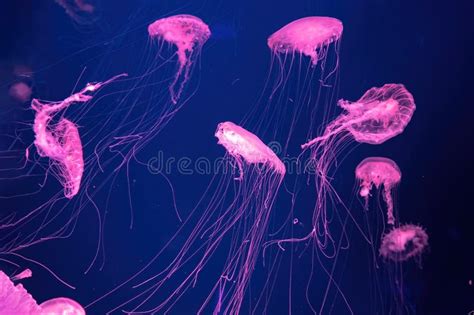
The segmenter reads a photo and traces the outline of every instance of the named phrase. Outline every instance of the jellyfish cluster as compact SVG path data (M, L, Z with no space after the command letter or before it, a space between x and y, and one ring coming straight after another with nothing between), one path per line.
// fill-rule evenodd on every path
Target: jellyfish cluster
M298 19L284 26L269 36L267 42L272 58L267 84L258 102L241 122L224 121L218 124L214 135L223 150L221 170L214 175L204 193L167 242L137 271L105 292L80 303L65 297L51 299L39 304L18 281L32 276L29 269L13 277L0 270L0 314L82 314L100 304L110 305L108 315L123 311L129 314L171 314L177 305L187 305L187 298L195 296L190 314L240 314L248 306L255 314L261 306L266 313L280 259L284 255L298 255L296 250L285 250L291 246L302 243L313 252L335 262L339 248L333 226L343 212L356 221L352 212L360 210L345 203L343 194L332 185L340 163L355 148L354 144L380 145L403 133L410 122L416 109L414 97L403 84L391 83L368 89L357 101L337 100L340 43L344 24L334 17L314 16ZM181 14L159 19L148 25L147 34L155 49L150 68L136 76L122 74L97 83L89 83L81 90L58 102L46 102L35 96L30 102L35 117L31 124L35 140L24 149L26 163L39 164L61 184L65 205L74 209L69 219L50 230L59 216L52 214L58 206L56 197L23 216L15 214L0 218L1 254L8 258L4 260L18 267L10 258L19 258L18 250L54 239L65 238L73 233L82 209L90 207L97 211L99 236L95 255L86 272L92 269L101 252L106 209L102 211L98 194L108 181L112 182L124 166L129 181L131 163L140 163L139 152L156 137L194 94L189 88L195 65L199 60L203 46L212 36L211 28L201 19L193 15ZM380 244L378 251L381 258L388 263L398 264L421 255L428 246L428 234L421 226L401 223L395 191L402 179L401 170L393 160L385 157L367 157L356 166L355 175L365 215L372 215L370 199L376 195L382 200L385 213L383 231L371 245ZM84 16L95 13L95 5L85 1L57 1L77 23L84 23ZM270 265L264 288L252 297L249 288L254 275L261 272L260 263L273 246L277 251ZM89 131L79 122L107 99L116 107L110 114L99 122ZM297 164L307 156L312 172L305 168L302 174L289 172L283 158L291 152L298 152ZM312 211L312 218L303 237L293 235L293 225L298 224L297 211ZM287 213L287 219L275 233L271 228L272 213ZM96 97L97 90L120 83L126 88ZM315 204L299 201L299 191L309 189ZM154 79L169 63L173 68L172 76ZM291 194L291 205L279 204L278 195ZM31 99L29 92L17 97L23 101ZM324 313L324 302L319 311L311 304L314 313ZM121 303L109 302L116 295L120 295ZM39 222L34 231L25 231L35 223ZM277 153L269 142L279 143ZM100 185L93 185L99 178L106 178ZM113 194L110 188L106 204ZM300 133L300 124L307 129ZM70 107L80 107L71 112ZM34 144L36 156L31 149Z

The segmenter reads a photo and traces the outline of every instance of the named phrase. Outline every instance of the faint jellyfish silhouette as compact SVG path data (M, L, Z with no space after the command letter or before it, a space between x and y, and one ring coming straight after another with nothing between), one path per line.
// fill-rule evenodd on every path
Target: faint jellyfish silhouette
M390 159L382 157L369 157L360 162L355 171L356 178L360 181L360 188L359 195L365 199L365 206L368 207L368 201L372 187L375 186L378 190L383 184L383 198L387 206L387 223L393 225L395 222L393 211L394 208L392 194L392 190L400 183L401 177L401 171L395 162Z
M43 102L37 99L33 99L31 104L32 108L36 113L33 128L35 135L35 139L34 143L38 153L42 157L48 157L52 162L52 167L58 169L58 173L53 173L60 182L64 188L64 193L65 197L70 199L78 193L84 169L82 146L77 127L70 121L62 117L57 125L51 126L51 120L59 111L63 110L74 103L82 103L90 101L93 97L87 94L93 92L102 86L124 75L118 75L106 81L93 84L89 84L79 92L70 96L63 101L57 102Z
M324 133L302 145L303 150L311 149L311 158L316 184L316 202L313 215L313 229L312 234L324 236L325 241L329 233L327 214L327 201L330 195L340 201L329 180L333 175L334 170L332 167L341 153L354 140L360 143L380 144L402 133L405 128L410 121L415 110L415 104L412 94L401 84L385 84L384 86L371 88L357 101L352 103L344 100L339 100L338 105L343 108L344 112L326 126Z
M24 103L28 102L31 98L32 93L32 89L30 85L29 86L26 82L21 81L17 82L16 82L10 86L9 90L9 94L12 99L20 103Z
M428 236L422 227L410 224L406 224L392 229L391 231L383 236L380 248L380 255L385 258L397 262L405 261L414 256L420 256L428 244Z
M88 2L83 0L55 0L56 3L62 7L65 11L68 16L76 23L80 25L85 25L94 23L97 18L93 15L96 10L95 6Z
M45 315L57 315L61 314L76 315L86 315L85 311L80 304L68 298L54 298L46 301L38 305L35 300L21 284L14 285L13 281L27 277L31 277L31 271L27 269L19 275L11 279L2 271L0 271L0 314L4 314Z
M169 88L171 96L172 102L176 104L183 90L184 86L189 79L191 69L204 44L209 38L211 34L209 27L200 18L190 15L176 15L169 17L160 19L156 21L148 26L148 32L151 38L155 38L167 42L176 46L179 66L178 70Z
M224 122L219 124L215 133L218 141L226 150L222 177L216 175L197 205L173 237L145 267L123 283L87 306L87 308L108 296L139 276L144 277L145 271L151 269L154 262L164 263L163 270L134 286L135 290L140 289L136 295L110 311L111 313L128 305L133 305L130 312L167 313L180 301L188 306L182 301L191 288L199 288L198 294L202 299L199 303L197 313L207 313L238 314L246 295L246 290L255 267L263 242L266 237L270 214L279 188L286 172L284 165L269 147L264 144L256 135L231 122ZM164 262L167 256L161 254L166 250L170 250L171 244L181 238L186 230L190 231L185 242L178 242L179 246L178 253L168 262ZM238 175L234 174L233 169L237 169ZM203 212L196 212L204 206ZM217 303L210 303L217 297ZM199 277L206 279L200 283ZM194 305L197 297L193 296Z

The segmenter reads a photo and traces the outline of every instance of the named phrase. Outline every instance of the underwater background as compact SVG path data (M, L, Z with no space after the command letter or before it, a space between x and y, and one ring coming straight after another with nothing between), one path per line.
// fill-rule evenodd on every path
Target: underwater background
M145 53L139 49L147 40L135 34L146 33L147 25L159 18L175 14L190 14L198 16L209 25L212 35L204 47L193 74L197 91L160 134L138 154L143 162L158 157L196 160L202 157L214 159L224 154L223 148L217 145L214 132L218 123L224 121L240 122L255 104L267 79L271 56L266 40L268 36L290 21L310 15L330 16L340 19L344 24L339 60L340 64L337 98L356 100L369 88L387 83L403 83L414 96L417 108L411 121L403 133L381 145L358 145L341 163L334 181L335 189L348 200L355 196L354 167L367 156L386 156L396 161L404 175L396 194L397 212L404 222L422 225L429 235L429 246L418 263L409 262L402 269L405 312L417 314L467 314L474 309L473 155L474 111L472 104L472 76L474 49L473 4L469 1L392 1L372 0L350 1L285 1L281 0L241 1L209 0L205 1L91 0L98 10L86 23L77 23L54 1L15 0L1 2L0 97L2 134L15 130L18 122L32 122L33 116L28 104L14 103L8 96L8 88L16 79L12 69L17 65L25 65L34 73L28 80L34 97L47 100L61 100L89 82L106 80L116 74L134 71L134 61ZM71 237L41 243L21 251L23 255L42 262L77 289L72 290L59 283L45 270L35 267L32 278L23 280L23 284L38 302L57 296L67 296L85 305L122 282L147 262L167 241L179 226L174 207L174 198L182 216L186 216L203 193L212 175L170 173L168 177L174 191L163 177L152 173L147 166L131 161L128 177L122 169L97 198L109 200L104 238L105 258L84 275L97 249L97 214L90 206L80 213ZM394 311L391 282L397 279L384 267L374 267L369 247L353 227L348 229L352 244L340 257L344 261L335 273L354 314L388 314ZM302 248L293 272L293 314L310 314L305 295L307 271L318 268ZM274 314L288 314L288 292L289 260L284 257L278 271L279 279L268 312ZM0 199L2 212L12 207L35 208L41 197ZM91 314L103 314L112 307L123 302L125 298L118 293L86 310ZM13 184L0 179L1 195L20 194L29 183ZM334 294L331 307L325 309L325 314L350 314L339 295ZM272 211L273 228L286 217L287 209L277 204ZM317 277L313 281L315 301L319 300L327 285L327 278L318 283ZM51 179L40 194L51 195L61 187ZM265 271L259 261L250 288L263 279L257 273ZM294 227L307 232L310 224L309 218L299 217L301 225ZM31 143L34 135L26 129L20 135L23 143ZM373 297L374 279L385 279L377 290L383 298ZM101 123L102 116L91 117L79 128ZM180 304L172 314L189 314L188 305ZM362 204L354 201L350 211L363 212ZM134 227L130 229L130 202L134 212ZM11 140L3 140L1 151L9 149ZM109 110L115 101L113 97L106 100ZM131 182L131 197L126 193ZM193 302L192 290L187 301ZM250 313L244 306L241 314ZM25 262L24 268L35 266ZM273 139L261 139L267 144Z

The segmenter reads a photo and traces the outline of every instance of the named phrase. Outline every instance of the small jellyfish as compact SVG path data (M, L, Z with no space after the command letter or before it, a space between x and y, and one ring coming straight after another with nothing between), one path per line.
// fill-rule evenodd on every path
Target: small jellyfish
M401 171L395 162L390 159L382 157L369 157L360 162L355 171L356 178L360 181L360 188L359 195L365 199L367 208L369 195L372 188L374 185L378 190L383 184L383 198L387 206L387 223L392 225L396 222L393 213L393 207L392 191L394 187L398 185L401 179Z
M11 98L20 103L25 103L31 100L32 90L31 86L26 83L26 82L21 81L15 83L10 86L9 90L9 94Z
M97 90L102 86L124 75L118 75L107 81L93 84L89 84L79 92L72 95L60 102L43 102L37 99L33 99L31 106L36 113L33 128L35 135L35 139L34 143L38 153L42 157L47 157L51 159L54 166L58 168L58 172L57 177L64 188L64 194L66 198L70 199L78 193L84 169L82 146L78 130L74 123L62 117L57 125L52 125L51 121L58 112L65 109L74 103L84 103L91 100L92 96L87 94Z
M284 163L256 135L231 122L223 122L218 125L215 135L227 152L222 167L223 174L216 174L196 207L167 244L146 266L125 282L92 303L97 303L137 277L144 278L147 270L153 274L147 279L134 286L136 295L110 311L111 313L130 304L130 313L169 313L179 300L185 306L187 297L196 306L196 310L187 309L187 313L210 314L239 314L254 270L267 234L270 215L279 188L286 172ZM202 300L196 301L196 296L189 294L192 288L197 289ZM156 271L150 270L159 263L163 263L163 269ZM173 250L175 242L177 244L176 255L169 256L169 251ZM165 250L167 255L161 255ZM212 302L217 297L217 303ZM234 170L239 173L236 177Z
M301 53L311 58L313 66L317 64L319 60L325 58L328 46L332 43L336 42L341 38L343 30L343 25L341 21L335 18L329 17L313 16L299 19L292 22L286 25L273 34L268 39L268 45L273 52L287 54Z
M193 63L199 54L204 44L209 38L211 34L209 27L200 18L190 15L176 15L170 17L159 19L148 26L148 33L151 38L155 38L167 42L176 46L179 65L178 71L175 75L174 79L169 88L171 95L172 102L176 104L180 97L185 84L188 80ZM180 85L176 88L176 84Z
M412 257L421 255L421 254L428 244L428 236L422 227L414 225L408 224L407 225L403 225L393 229L387 234L383 236L380 248L380 255L387 259L397 262L405 261Z
M32 271L29 269L25 269L25 270L15 276L12 277L11 280L16 281L23 279L32 277Z

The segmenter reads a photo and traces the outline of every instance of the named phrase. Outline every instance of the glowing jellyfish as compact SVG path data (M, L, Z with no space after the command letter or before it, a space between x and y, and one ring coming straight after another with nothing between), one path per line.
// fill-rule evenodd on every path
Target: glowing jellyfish
M355 174L357 179L360 181L360 188L359 195L365 199L367 208L369 195L372 188L374 185L378 190L383 184L383 198L387 206L387 223L392 225L396 222L393 213L393 207L392 191L399 183L401 179L401 171L395 162L391 159L380 157L371 157L363 160L356 168Z
M274 53L292 54L299 53L310 57L313 65L317 64L319 60L325 58L327 48L330 44L339 40L342 34L343 28L342 22L335 18L329 17L307 17L296 20L290 23L271 35L268 39L268 45Z
M200 300L197 313L238 314L241 308L249 282L256 265L262 245L266 237L269 218L277 192L285 174L285 166L272 151L254 134L231 122L224 122L219 124L215 133L218 141L227 151L223 177L216 176L191 214L164 248L140 271L121 285L92 303L96 303L139 276L144 277L145 271L150 270L153 262L165 264L161 272L134 286L135 290L141 288L137 295L110 311L111 313L130 304L131 312L160 313L167 313L180 301L182 305L189 305L182 299L193 292L192 304ZM170 245L182 236L187 228L190 232L184 244L180 244L175 257L169 262L162 253L169 249ZM202 213L197 212L203 204L207 205ZM238 175L233 172L237 168ZM191 312L187 306L186 311Z
M81 91L70 96L63 101L57 102L47 102L43 103L37 99L32 100L32 108L36 113L33 128L35 135L35 139L34 143L37 149L38 154L42 157L47 157L53 162L52 165L58 169L58 175L56 176L64 188L64 193L65 197L70 199L78 193L84 169L82 146L77 127L69 120L63 118L55 125L51 126L51 120L58 112L65 109L74 103L83 103L91 100L92 96L87 94L95 91L105 84L109 83L122 75L113 78L107 81L93 84L89 84Z
M422 227L414 225L408 224L394 228L388 233L383 236L380 248L380 255L385 258L397 262L405 261L412 257L420 256L428 244L428 236Z
M401 84L386 84L379 88L375 87L370 89L356 102L350 102L345 100L341 100L337 103L345 112L328 125L323 135L315 138L302 145L302 149L327 143L335 136L348 132L352 135L357 142L361 143L376 144L380 144L402 133L410 121L416 108L413 97L409 91Z
M185 84L189 78L191 67L205 42L208 40L211 34L209 27L200 18L190 15L177 15L157 20L148 26L148 30L149 36L167 42L176 46L179 65L179 67L174 79L169 88L171 95L172 102L176 104L180 97ZM179 84L178 88L175 84Z
M332 17L311 16L299 19L288 24L278 30L268 37L267 44L271 52L271 59L269 75L258 103L247 115L244 122L263 137L273 140L272 149L282 156L286 156L290 147L296 147L300 142L301 137L312 137L315 124L318 118L317 109L322 105L328 105L335 96L339 65L339 44L342 37L343 25L341 21ZM306 134L301 135L297 134L297 130L309 130ZM329 54L331 48L335 50L333 54Z
M80 304L68 298L54 298L46 301L38 305L34 298L27 291L21 283L16 285L11 281L21 279L17 276L11 280L3 271L0 271L0 314L12 314L33 315L58 315L62 314L73 315L86 315L85 311Z

